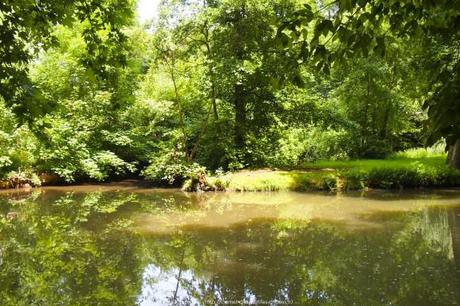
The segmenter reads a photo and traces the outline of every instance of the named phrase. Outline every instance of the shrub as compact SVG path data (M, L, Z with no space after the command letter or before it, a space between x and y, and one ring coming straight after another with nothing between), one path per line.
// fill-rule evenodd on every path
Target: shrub
M388 158L392 159L400 159L405 158L416 159L432 157L440 157L444 156L445 152L445 142L441 142L429 148L414 148L406 150L402 152L398 152L393 154Z
M37 151L37 140L26 124L20 125L18 120L11 110L5 104L0 96L0 179L5 178L9 172L22 168L31 168L36 161Z
M339 131L331 129L324 129L312 126L308 129L302 128L291 128L283 131L278 143L278 149L268 157L267 163L271 166L285 168L298 167L301 163L306 161L310 162L322 159L332 159L330 160L344 159L348 157L347 149L347 133L344 131Z
M164 185L181 186L188 179L192 180L187 184L192 185L197 181L202 180L202 177L207 174L206 168L196 163L189 161L179 153L174 151L168 154L161 154L151 160L151 164L141 173L148 180L160 185ZM188 186L185 188L193 188Z
M13 171L9 173L8 173L7 177L6 177L11 186L12 187L16 188L17 187L22 187L27 184L31 185L29 186L37 187L41 186L41 182L39 177L34 173L30 170L23 171L19 170L17 171Z

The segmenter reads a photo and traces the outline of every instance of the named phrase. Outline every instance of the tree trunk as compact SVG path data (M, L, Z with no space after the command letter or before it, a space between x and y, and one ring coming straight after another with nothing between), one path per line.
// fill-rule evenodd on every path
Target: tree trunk
M456 169L460 169L460 139L457 139L454 145L449 148L448 161L450 166Z
M209 32L207 19L204 24L203 30L202 32L204 36L204 40L205 46L207 50L207 56L211 63L208 63L208 71L210 79L211 85L211 99L213 110L214 118L216 121L219 119L217 107L217 97L215 81L215 76L213 68L213 54L211 48L209 37Z
M240 149L244 149L245 145L246 127L246 99L245 94L244 81L241 79L236 81L234 85L233 101L235 108L235 142L236 148ZM242 63L244 59L245 51L244 52L243 37L244 29L241 25L241 22L245 15L245 6L243 1L243 3L238 16L235 21L235 32L238 34L235 36L234 47L235 57L238 62Z
M371 77L369 71L366 72L367 84L367 92L366 99L364 107L364 114L361 129L361 140L360 155L362 155L366 151L365 148L367 145L368 140L369 136L369 127L370 129L369 122L369 102L371 98Z
M182 138L184 153L186 158L188 158L187 145L187 135L185 125L184 114L181 99L177 82L176 77L176 61L174 51L170 51L170 54L167 56L165 56L165 60L169 67L169 71L171 79L173 84L176 104L179 117L179 123L182 133Z
M235 87L234 97L235 113L235 143L236 147L240 149L244 148L245 144L245 140L246 112L246 105L244 97L243 86L238 83Z

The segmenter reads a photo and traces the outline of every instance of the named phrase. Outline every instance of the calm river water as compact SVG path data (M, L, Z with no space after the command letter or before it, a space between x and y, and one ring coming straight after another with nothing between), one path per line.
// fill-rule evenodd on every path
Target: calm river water
M44 188L26 192L4 191L0 193L0 305L236 305L240 304L291 305L460 305L460 190L397 192L371 192L342 195L310 194L289 192L269 193L222 193L188 194L175 190L150 190L123 185Z

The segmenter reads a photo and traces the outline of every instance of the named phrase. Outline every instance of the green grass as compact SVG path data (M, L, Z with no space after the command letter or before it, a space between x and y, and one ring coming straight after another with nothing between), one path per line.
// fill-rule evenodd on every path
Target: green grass
M447 167L445 154L434 152L423 153L426 150L414 150L396 154L387 159L381 160L320 161L313 163L306 163L302 166L303 170L287 171L257 170L247 170L216 177L211 177L209 181L221 190L244 191L271 191L292 190L297 191L320 190L331 190L335 191L371 188L387 189L428 187L460 187L460 171Z
M331 180L335 180L334 176L329 173L318 172L290 171L257 170L253 171L245 170L246 171L237 172L218 177L210 177L209 182L213 185L218 186L218 189L236 191L264 191L307 190L318 190L329 189L326 181Z
M388 189L410 187L437 187L460 186L460 171L449 168L446 164L444 155L413 158L397 156L383 160L330 161L324 161L312 164L306 164L304 168L317 169L321 169L328 168L333 169L336 173L338 180L342 182L343 188L347 189L372 188L379 188Z
M303 169L321 169L344 170L358 169L366 171L366 170L387 168L391 169L412 168L422 167L442 169L447 170L446 160L446 156L433 156L435 157L412 158L390 158L382 160L361 160L339 161L321 161L314 163L307 163L303 165Z

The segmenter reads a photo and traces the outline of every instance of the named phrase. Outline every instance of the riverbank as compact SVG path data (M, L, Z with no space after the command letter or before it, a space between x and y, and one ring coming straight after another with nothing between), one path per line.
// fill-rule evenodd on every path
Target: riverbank
M304 164L300 169L288 171L276 170L246 170L208 178L209 185L216 189L234 191L280 191L284 190L299 191L313 191L317 190L336 191L358 190L370 188L383 189L417 188L460 187L460 171L447 167L444 154L436 156L414 157L396 157L383 160L326 161Z
M336 192L371 189L394 189L427 188L460 187L460 170L449 168L445 161L447 157L443 154L435 155L419 156L401 155L382 160L321 161L314 163L305 163L295 170L262 169L244 170L216 175L201 175L197 178L188 180L184 183L183 190L188 191L233 191L240 192L245 191L249 192L266 191L329 191ZM130 186L134 185L145 188L155 188L160 186L154 182L138 178L140 179L109 182L98 184L105 186L115 185L119 186L125 182ZM0 181L0 189L24 187L27 189L39 185L25 180L17 180L15 184L5 181ZM40 178L47 178L41 181L42 186L56 185L56 181L42 175ZM83 186L88 184L76 184Z

